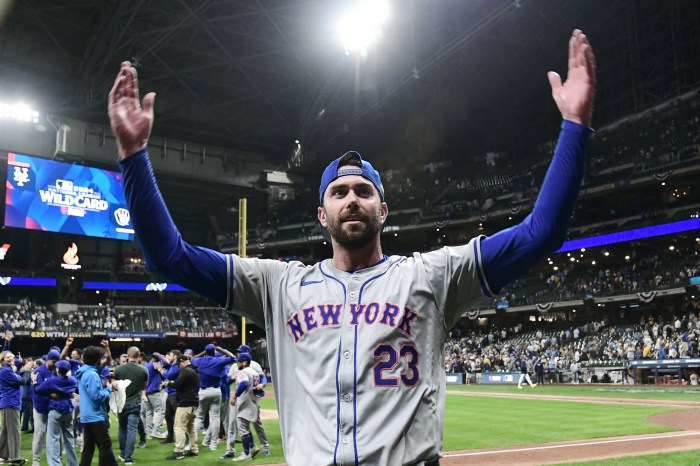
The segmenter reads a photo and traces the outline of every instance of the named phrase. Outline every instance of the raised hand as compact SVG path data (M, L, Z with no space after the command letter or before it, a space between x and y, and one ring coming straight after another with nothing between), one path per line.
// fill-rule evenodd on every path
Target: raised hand
M548 77L552 90L553 97L564 119L569 120L590 127L591 125L596 83L596 68L594 54L586 36L581 30L575 29L569 42L569 53L567 79L563 84L560 75L550 70Z
M142 107L139 97L138 82L136 69L126 60L121 67L109 96L108 113L112 130L117 142L120 158L123 159L132 154L141 150L146 147L152 128L154 116L153 109L155 97L155 93L151 92L144 97Z

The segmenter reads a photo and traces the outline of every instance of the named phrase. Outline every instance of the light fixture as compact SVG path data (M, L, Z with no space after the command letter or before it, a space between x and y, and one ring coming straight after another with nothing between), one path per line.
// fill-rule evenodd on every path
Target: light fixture
M39 119L39 112L31 108L26 104L22 103L10 104L0 102L0 119L13 119L19 121L38 123Z
M609 256L609 252L607 251L605 251L604 254L606 257Z
M596 265L596 261L594 259L591 263L592 265Z
M670 247L669 245L669 250L673 251L675 248L672 244Z
M353 3L354 9L350 11L345 12L338 24L337 31L346 54L355 52L366 53L367 49L379 40L382 35L382 28L389 16L389 6L387 0L361 0Z

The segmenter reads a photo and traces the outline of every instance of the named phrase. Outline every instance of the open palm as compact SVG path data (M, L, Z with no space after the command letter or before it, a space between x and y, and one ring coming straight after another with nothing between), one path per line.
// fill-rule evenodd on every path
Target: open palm
M567 80L562 84L561 78L557 73L549 71L548 75L553 97L564 119L569 120L587 126L591 126L596 83L596 68L594 54L586 36L577 28L573 33L569 43L569 54Z
M124 158L146 147L152 128L154 118L153 107L156 93L149 93L144 98L142 107L139 96L137 73L129 61L121 63L121 67L109 96L108 113L112 130L117 142L120 158Z

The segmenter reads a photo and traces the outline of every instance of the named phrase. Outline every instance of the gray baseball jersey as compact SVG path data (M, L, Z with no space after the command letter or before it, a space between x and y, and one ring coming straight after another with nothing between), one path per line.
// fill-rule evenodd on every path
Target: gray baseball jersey
M254 387L261 382L258 374L253 368L247 367L236 372L236 384L238 385L244 382L250 383L246 389L236 401L237 413L237 417L245 419L251 422L256 422L259 415L259 405L258 407L259 398L254 395Z
M392 256L372 267L352 272L337 270L329 259L309 267L297 262L287 263L272 260L244 259L234 255L227 256L228 286L226 308L248 317L266 328L275 395L279 411L285 457L290 465L415 464L436 460L441 452L445 390L445 379L443 345L449 330L469 307L490 294L481 269L480 238L475 238L468 244L410 256Z

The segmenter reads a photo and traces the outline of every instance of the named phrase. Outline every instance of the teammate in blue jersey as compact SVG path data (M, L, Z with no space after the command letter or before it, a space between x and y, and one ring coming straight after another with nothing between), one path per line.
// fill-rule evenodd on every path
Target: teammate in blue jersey
M181 285L213 299L232 312L244 315L265 328L286 461L291 465L337 464L436 465L441 455L445 391L444 344L449 331L465 311L498 290L563 244L581 184L592 116L595 87L595 64L592 50L584 33L575 29L569 44L568 76L564 84L557 73L548 73L552 95L564 119L556 151L532 213L522 223L489 237L474 237L468 244L404 256L385 256L382 250L379 236L389 211L379 173L354 151L332 162L323 172L319 193L318 220L331 236L333 257L312 265L242 258L185 243L173 223L157 187L146 147L153 123L154 93L149 93L140 101L136 72L129 62L123 63L109 96L109 118L116 138L130 212L140 246L149 265Z
M199 402L195 424L195 429L200 432L204 424L205 416L209 414L209 425L201 445L208 447L212 450L216 450L219 442L220 424L220 416L222 404L222 397L220 385L224 367L229 365L235 361L232 353L225 349L213 344L206 344L205 351L195 356L191 364L198 368L200 380ZM224 356L215 356L218 351Z

